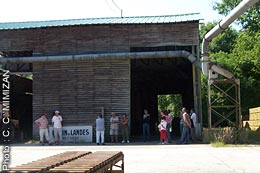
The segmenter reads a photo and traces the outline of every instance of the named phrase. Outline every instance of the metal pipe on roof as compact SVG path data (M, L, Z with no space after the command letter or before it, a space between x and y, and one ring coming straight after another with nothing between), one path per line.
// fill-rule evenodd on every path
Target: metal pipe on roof
M132 52L112 53L91 54L67 55L49 56L43 56L23 57L2 58L0 58L0 64L19 63L29 63L44 62L65 61L83 60L90 59L99 59L103 58L120 59L125 59L156 58L175 58L179 57L186 58L198 68L201 69L201 64L200 62L194 55L187 51L183 50L179 51L164 51L144 52Z
M223 31L235 20L239 17L246 11L256 3L260 0L244 0L238 4L229 14L225 17L212 29L205 35L202 44L202 71L204 75L208 76L209 66L209 62L210 62L208 54L208 48L209 44L212 40L215 37Z

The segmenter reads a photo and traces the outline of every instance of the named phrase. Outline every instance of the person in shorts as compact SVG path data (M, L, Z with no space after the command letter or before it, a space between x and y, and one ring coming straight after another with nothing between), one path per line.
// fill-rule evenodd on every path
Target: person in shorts
M118 141L118 130L119 126L118 124L119 122L120 124L119 119L114 112L111 113L110 124L110 130L111 142L114 143L114 142L117 143Z

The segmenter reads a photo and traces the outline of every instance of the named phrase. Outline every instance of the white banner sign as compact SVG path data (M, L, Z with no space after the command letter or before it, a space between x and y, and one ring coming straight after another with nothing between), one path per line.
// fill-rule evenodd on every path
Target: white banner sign
M63 142L78 142L76 143L83 142L92 142L92 126L63 126L62 129L62 136ZM54 132L53 127L49 127L50 140L53 142L55 141L54 138Z

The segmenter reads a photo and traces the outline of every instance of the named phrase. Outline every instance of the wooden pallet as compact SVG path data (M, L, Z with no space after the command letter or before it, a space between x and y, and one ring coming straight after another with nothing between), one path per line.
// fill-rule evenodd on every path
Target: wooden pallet
M122 152L114 151L99 151L94 153L88 152L71 151L52 156L35 161L15 167L16 168L11 168L10 172L23 173L61 173L104 173L108 172L115 173L115 172L120 173L124 173L124 156ZM118 167L122 170L113 170L113 167ZM117 163L121 163L121 165L117 165Z
M25 164L20 165L10 169L10 172L24 172L29 173L44 172L49 170L50 169L74 160L89 154L92 152L76 151L68 151L63 153L62 153L48 157L35 161L30 162Z

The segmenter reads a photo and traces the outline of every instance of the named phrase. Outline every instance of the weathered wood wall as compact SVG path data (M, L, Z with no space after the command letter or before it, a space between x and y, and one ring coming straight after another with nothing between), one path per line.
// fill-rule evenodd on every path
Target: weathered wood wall
M34 76L33 89L34 93L33 100L33 117L34 119L38 118L41 113L47 113L49 121L51 121L53 110L59 110L64 120L64 125L94 125L97 113L101 113L101 108L104 106L106 126L109 130L109 120L112 111L118 114L125 113L130 114L130 77L129 61L115 60L86 60L84 61L53 63L40 63L34 64ZM34 134L37 135L38 131L36 127L34 127Z
M128 25L99 25L77 26L58 27L37 29L14 30L0 31L0 51L33 51L34 54L39 55L51 55L70 54L89 53L112 52L126 52L130 51L130 47L147 47L173 45L198 45L199 40L198 35L198 22L191 22L189 23L163 24L150 24Z

